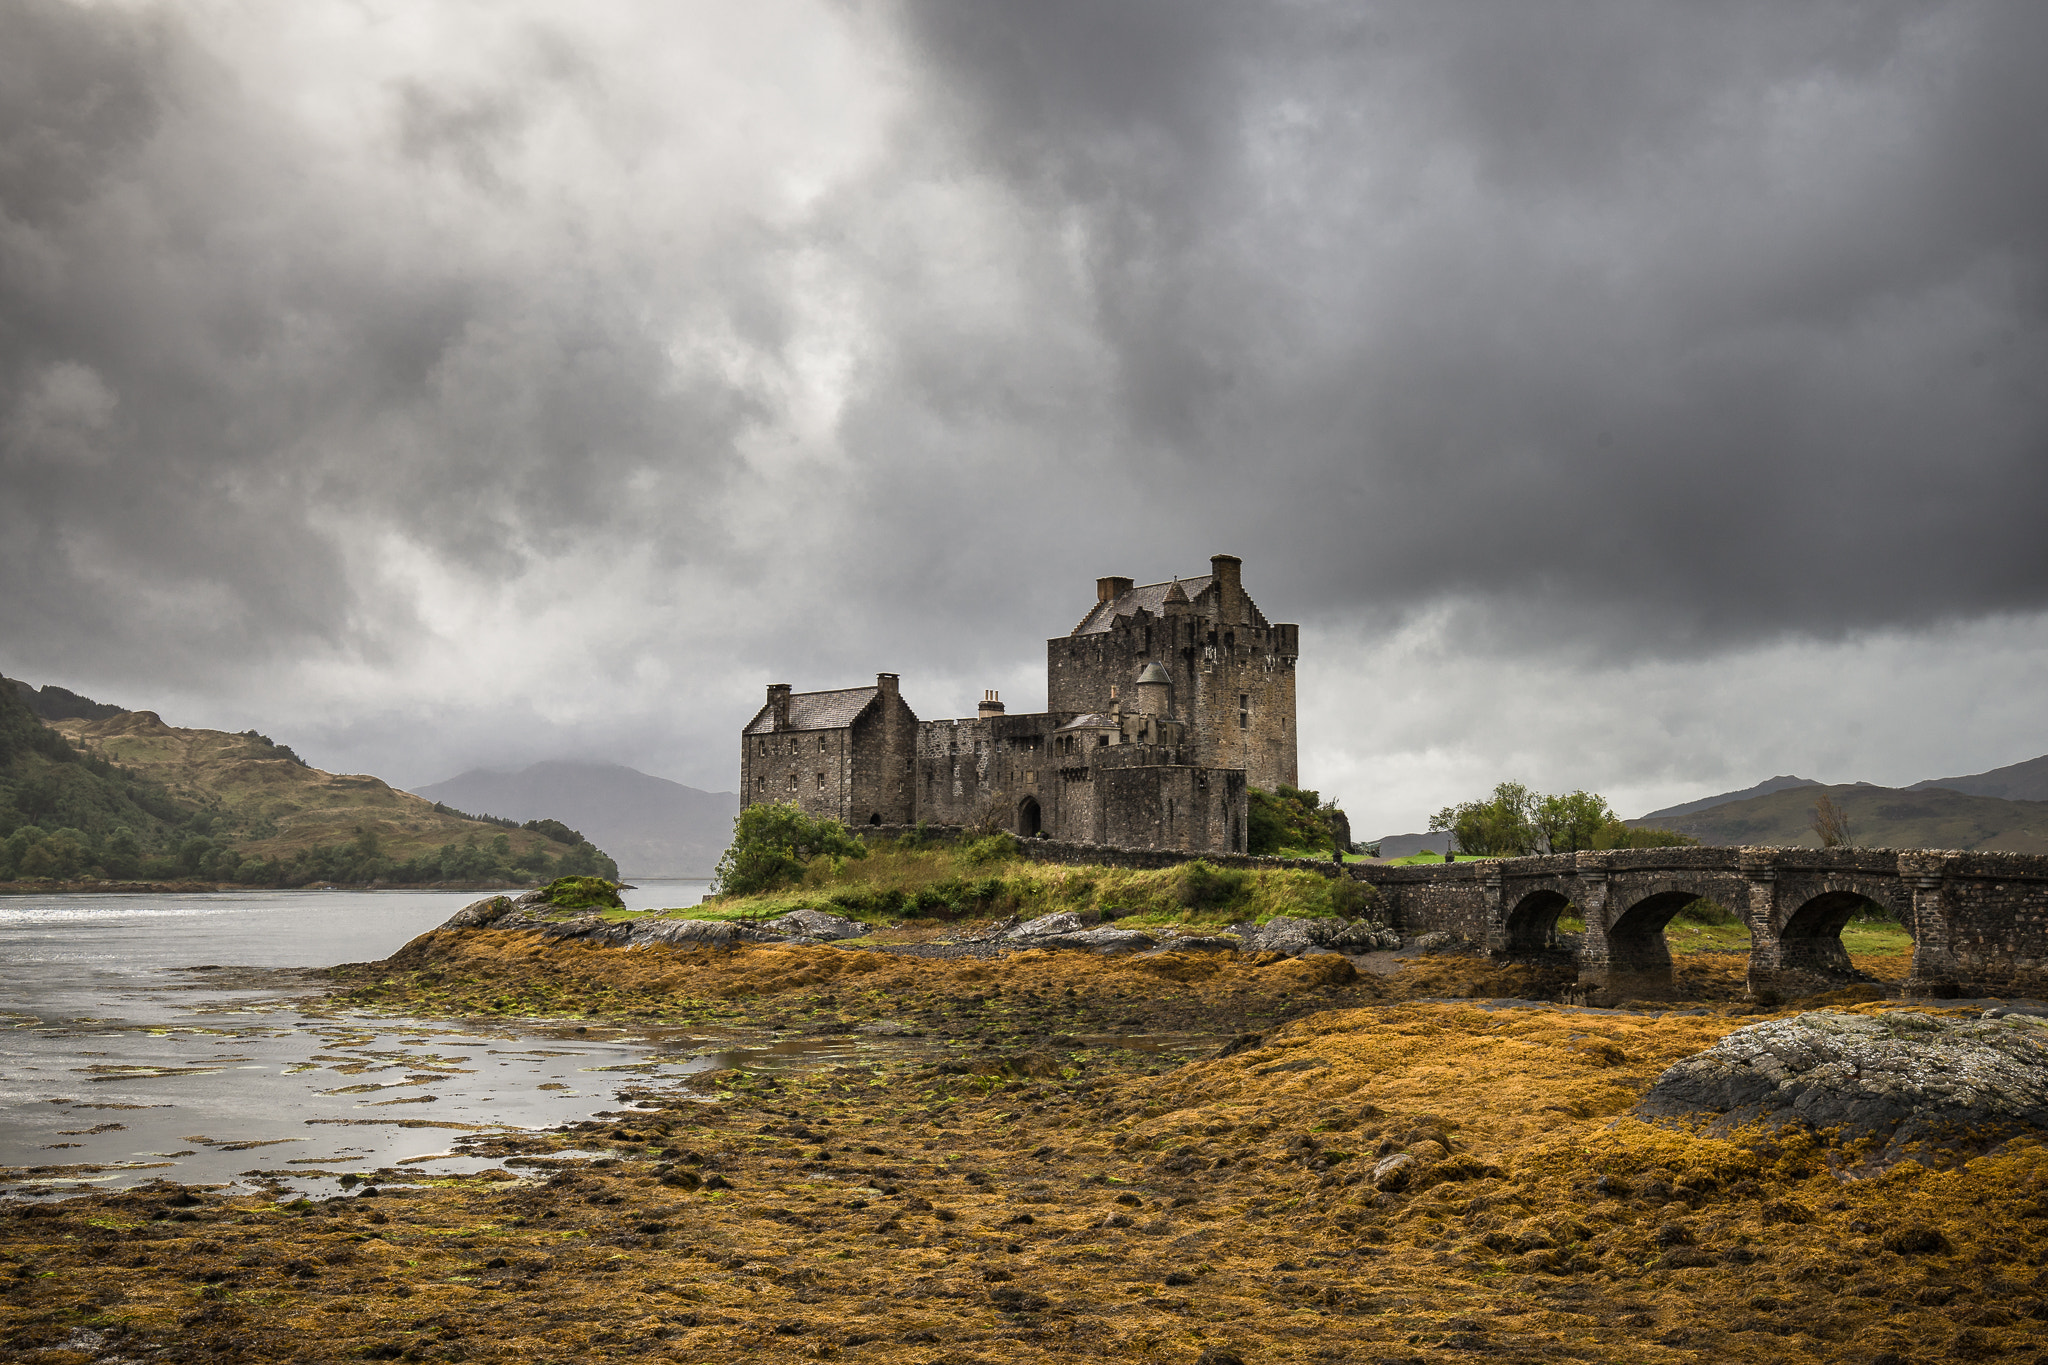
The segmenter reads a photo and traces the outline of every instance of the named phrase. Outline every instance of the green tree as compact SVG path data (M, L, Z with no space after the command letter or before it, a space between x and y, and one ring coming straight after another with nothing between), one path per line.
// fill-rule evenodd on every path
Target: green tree
M586 840L577 844L562 855L557 866L558 875L596 877L617 880L620 874L615 861Z
M1440 810L1429 824L1429 830L1451 832L1459 851L1478 856L1495 857L1523 856L1535 850L1540 833L1535 821L1539 799L1527 786L1512 781L1498 784L1490 798L1482 801L1470 801Z
M1603 827L1619 819L1602 797L1579 789L1570 793L1540 797L1535 806L1534 823L1550 852L1561 853L1593 848L1595 839Z
M1318 792L1282 784L1270 792L1254 786L1248 789L1247 849L1251 854L1270 855L1289 851L1322 852L1331 850L1339 836L1335 831L1340 822L1348 829L1348 823L1334 803L1324 804Z
M139 840L132 829L124 825L116 827L103 842L100 855L101 868L109 878L124 879L136 877L142 866L142 852Z
M800 880L810 859L826 855L865 858L867 848L836 819L808 816L794 803L754 804L741 811L735 822L733 840L715 870L714 889L721 894L746 895L771 890Z

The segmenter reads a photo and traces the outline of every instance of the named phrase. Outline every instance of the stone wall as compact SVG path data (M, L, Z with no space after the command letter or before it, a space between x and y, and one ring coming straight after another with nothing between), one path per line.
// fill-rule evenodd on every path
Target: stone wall
M1908 993L1922 996L1991 995L2048 998L2048 858L2006 854L1949 853L1939 859L1901 857L1902 871L1913 886L1917 937L1915 963Z
M742 804L793 802L810 815L835 818L850 825L856 823L853 808L854 764L852 734L847 728L824 730L783 731L772 734L742 737Z

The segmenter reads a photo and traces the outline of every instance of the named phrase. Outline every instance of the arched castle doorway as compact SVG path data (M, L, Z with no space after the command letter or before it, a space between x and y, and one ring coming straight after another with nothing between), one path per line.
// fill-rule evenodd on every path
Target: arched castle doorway
M1021 837L1030 838L1036 837L1042 830L1042 816L1040 804L1034 796L1027 796L1019 803L1017 817L1017 832Z

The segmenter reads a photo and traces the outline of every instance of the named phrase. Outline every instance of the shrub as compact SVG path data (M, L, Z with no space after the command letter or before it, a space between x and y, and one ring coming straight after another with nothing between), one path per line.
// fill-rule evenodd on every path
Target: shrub
M606 879L592 876L564 876L556 879L541 889L541 896L547 903L558 908L574 910L595 909L625 909L618 892L618 884Z
M1240 869L1221 869L1203 859L1180 865L1175 882L1176 899L1185 907L1201 910L1224 908L1243 895L1251 883L1251 873Z
M900 889L860 888L837 893L828 898L833 906L855 918L886 918L901 915L907 906L912 904L912 898Z
M962 845L958 851L959 860L970 866L982 866L1011 859L1018 854L1015 836L1007 832L998 832Z
M1377 889L1347 876L1330 880L1330 900L1333 911L1340 916L1353 919L1363 917L1378 907L1380 897Z
M1676 920L1705 925L1734 925L1741 922L1737 915L1717 902L1706 898L1699 898L1688 903L1675 914Z
M822 856L864 858L868 850L837 819L809 816L793 804L755 804L742 810L735 822L733 841L720 860L715 873L714 890L721 895L746 895L775 890L801 880L809 860Z

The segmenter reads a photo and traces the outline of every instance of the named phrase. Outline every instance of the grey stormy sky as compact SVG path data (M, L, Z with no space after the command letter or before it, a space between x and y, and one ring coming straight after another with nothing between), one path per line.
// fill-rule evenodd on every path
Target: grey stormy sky
M1629 813L1776 774L1898 782L2032 758L2048 743L2048 8L2025 0L1702 5L1621 0L1406 2L751 0L745 5L0 1L0 669L203 725L265 729L321 764L421 785L468 767L592 755L715 789L735 782L734 734L770 680L834 687L897 670L921 715L968 714L982 687L1041 706L1044 639L1072 626L1102 573L1158 580L1232 551L1269 616L1302 623L1303 779L1345 799L1362 833L1401 830L1504 777L1602 791Z

